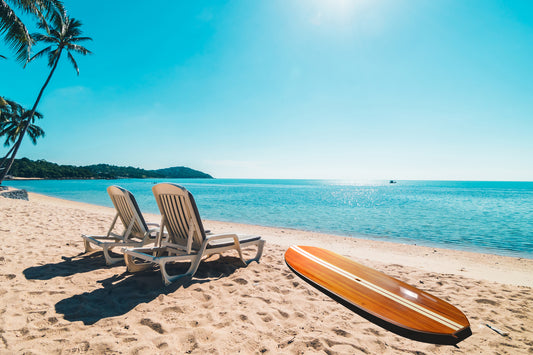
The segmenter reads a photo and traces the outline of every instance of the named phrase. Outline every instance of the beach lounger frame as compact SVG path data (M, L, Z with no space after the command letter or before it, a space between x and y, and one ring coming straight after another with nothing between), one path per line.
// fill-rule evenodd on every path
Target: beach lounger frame
M149 223L145 222L144 218L132 193L129 191L118 186L108 186L107 191L111 199L116 211L115 216L109 229L105 236L92 236L83 234L82 237L84 241L85 253L93 252L100 249L92 248L92 244L102 249L107 265L111 265L123 260L123 256L117 257L113 257L108 253L112 248L129 246L134 247L138 247L155 241L159 231L159 225L155 223ZM120 234L112 233L118 219L121 221L124 227L124 231Z
M163 281L167 285L183 277L193 277L197 270L199 265L203 258L230 250L236 250L242 262L246 265L253 261L259 262L265 242L260 236L240 236L236 234L206 235L196 204L192 195L188 190L176 184L166 183L156 184L152 189L162 216L160 232L154 247L128 248L123 248L124 258L129 271L134 272L145 269L146 264L159 265ZM190 262L190 267L185 273L176 275L169 275L166 265L175 262ZM241 248L256 246L257 252L254 258L245 261Z

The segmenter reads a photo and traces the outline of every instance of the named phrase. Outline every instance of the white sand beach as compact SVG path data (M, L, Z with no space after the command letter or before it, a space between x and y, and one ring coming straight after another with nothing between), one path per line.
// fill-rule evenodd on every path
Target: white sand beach
M267 242L261 262L242 267L235 254L228 252L221 257L215 256L202 263L194 279L164 287L159 272L153 269L136 275L128 273L123 263L111 267L105 266L102 254L80 255L83 250L82 233L105 234L115 213L110 208L68 201L30 193L29 201L0 198L0 354L69 354L73 353L106 354L178 354L186 353L241 354L500 354L533 354L533 260L349 238L295 230L210 221L204 224L215 233L230 232L261 235ZM289 270L283 260L284 251L292 244L322 246L397 278L447 301L463 311L470 321L473 335L455 346L435 345L406 339L369 322L305 283ZM148 221L159 223L159 215L145 214ZM509 334L504 336L488 328L487 323Z

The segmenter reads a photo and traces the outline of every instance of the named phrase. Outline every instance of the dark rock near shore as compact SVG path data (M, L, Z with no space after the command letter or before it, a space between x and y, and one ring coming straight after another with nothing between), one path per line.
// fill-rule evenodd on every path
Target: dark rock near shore
M22 189L11 189L4 187L3 188L0 192L0 197L15 199L25 200L27 201L29 200L27 191Z

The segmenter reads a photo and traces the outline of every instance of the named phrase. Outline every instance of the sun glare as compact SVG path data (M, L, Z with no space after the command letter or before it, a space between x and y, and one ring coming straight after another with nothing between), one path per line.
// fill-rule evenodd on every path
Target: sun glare
M312 16L311 21L314 25L321 25L327 23L337 23L341 24L352 21L357 15L365 10L372 2L368 0L314 0L305 2L311 11Z

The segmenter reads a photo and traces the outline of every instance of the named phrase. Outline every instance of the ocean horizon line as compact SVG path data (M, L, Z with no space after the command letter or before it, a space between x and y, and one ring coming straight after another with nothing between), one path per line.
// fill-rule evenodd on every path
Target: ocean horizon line
M4 179L5 182L13 181L36 180L50 180L54 181L71 180L78 180L82 181L87 180L105 180L109 181L116 180L148 180L152 179L185 180L284 180L307 181L356 181L367 182L371 181L380 182L386 181L403 182L489 182L502 182L533 183L533 179L529 180L502 180L480 179L425 179L421 178L413 179L400 179L378 178L300 178L264 177L223 177L201 178L151 178L153 177L141 178L137 177L131 178L127 177L107 178L51 178L29 177L15 177L17 176Z

